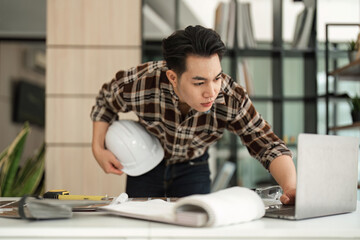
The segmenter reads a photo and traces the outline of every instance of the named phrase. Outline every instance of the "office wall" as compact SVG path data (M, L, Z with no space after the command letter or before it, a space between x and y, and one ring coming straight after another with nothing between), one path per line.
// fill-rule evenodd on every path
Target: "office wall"
M34 68L30 61L27 60L30 54L35 50L40 50L44 51L44 44L31 42L4 42L0 41L0 121L0 131L1 135L0 142L0 152L11 144L23 127L23 123L14 121L13 112L17 109L18 105L14 104L15 87L20 80L43 88L45 84L45 73ZM23 154L21 159L22 163L26 159L33 156L35 150L41 146L44 140L44 128L45 127L30 123L31 131L27 138Z
M12 142L23 127L23 123L14 121L13 117L13 113L16 108L14 104L15 86L17 82L22 81L42 87L45 85L45 74L43 69L39 69L34 66L34 51L40 50L43 54L45 51L45 43L32 40L45 37L46 14L46 0L0 0L0 113L0 131L1 135L0 142L0 151L4 150ZM21 161L33 156L35 150L39 148L44 140L44 127L34 124L30 122L31 132L28 136L22 156ZM9 39L17 39L16 41Z
M22 39L31 38L42 38L45 36L46 22L46 0L0 0L0 37L13 38L24 38Z
M47 0L47 62L46 85L46 124L45 139L47 144L46 165L46 189L66 189L73 194L107 194L114 197L124 191L125 183L125 176L108 175L103 172L92 155L91 148L92 124L90 117L91 106L95 103L95 98L102 84L112 79L118 70L128 68L140 63L141 59L141 0Z

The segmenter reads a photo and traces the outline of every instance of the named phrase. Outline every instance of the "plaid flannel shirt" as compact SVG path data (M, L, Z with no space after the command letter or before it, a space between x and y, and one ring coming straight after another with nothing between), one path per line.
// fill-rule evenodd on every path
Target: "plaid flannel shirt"
M191 160L202 155L208 148L212 144L221 138L225 129L239 136L251 155L260 161L267 170L272 160L281 155L291 155L290 150L285 146L284 142L275 135L268 124L255 109L245 90L226 74L221 74L222 82L221 89L209 112L199 112L192 109L183 117L178 107L179 99L175 93L172 85L166 77L166 62L162 61L143 63L126 71L119 71L111 82L104 84L101 89L91 112L91 121L104 121L110 123L118 119L117 113L133 111L139 117L139 121L148 131L159 139L165 151L165 158L169 164Z

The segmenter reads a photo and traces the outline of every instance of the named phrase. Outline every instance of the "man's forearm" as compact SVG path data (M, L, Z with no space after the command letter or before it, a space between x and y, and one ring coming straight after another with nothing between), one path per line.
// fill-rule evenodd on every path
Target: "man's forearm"
M275 158L271 163L269 168L270 172L277 182L284 190L287 189L295 189L296 187L296 170L293 161L291 157L286 155L282 155L282 156Z
M109 126L109 123L100 121L94 121L93 124L93 129L92 146L92 150L95 151L97 149L102 149L106 146L104 146L106 133Z

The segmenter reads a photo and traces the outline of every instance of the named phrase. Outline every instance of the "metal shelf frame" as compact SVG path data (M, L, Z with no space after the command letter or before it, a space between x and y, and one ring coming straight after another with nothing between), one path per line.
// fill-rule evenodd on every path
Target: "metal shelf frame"
M336 110L335 108L334 118L334 122L335 126L331 128L330 129L329 122L330 118L329 113L330 102L329 83L329 79L330 75L335 77L334 85L336 85L336 77L337 75L335 70L331 72L328 71L330 71L329 66L330 52L329 47L330 43L329 36L329 31L331 27L347 27L351 26L352 27L356 26L360 27L360 23L327 23L325 27L326 40L325 41L325 61L326 81L326 85L325 90L326 88L325 100L326 112L325 110L326 118L326 134L329 134L331 130L332 131L336 130L340 130L343 128L340 128L336 127ZM336 69L336 65L335 63L335 67ZM334 88L335 90L336 92L336 88ZM360 79L360 74L359 77Z

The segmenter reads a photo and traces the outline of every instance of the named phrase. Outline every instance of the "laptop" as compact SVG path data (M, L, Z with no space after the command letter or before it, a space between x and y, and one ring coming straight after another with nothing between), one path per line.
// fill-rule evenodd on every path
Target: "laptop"
M358 170L359 139L354 137L308 134L300 134L298 138L297 179L297 184L295 206L271 206L266 211L265 217L267 217L296 220L346 213L356 211L357 199Z

